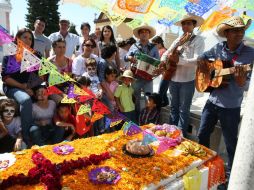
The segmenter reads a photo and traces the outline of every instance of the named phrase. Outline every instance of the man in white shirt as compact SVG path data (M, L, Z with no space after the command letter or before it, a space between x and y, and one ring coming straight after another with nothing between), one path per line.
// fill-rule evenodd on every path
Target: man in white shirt
M51 42L43 33L44 29L45 31L46 24L46 20L42 17L37 17L35 22L34 25L34 32L33 30L34 37L34 49L39 52L41 53L41 55L47 58L49 57L49 53L51 48Z
M66 42L66 51L65 56L69 58L72 58L73 53L74 54L76 47L77 46L79 45L79 36L78 36L75 34L69 33L68 31L70 24L69 20L65 19L60 19L59 24L60 29L59 32L57 32L50 34L49 39L53 42L60 38L63 38Z
M161 57L162 65L166 64L170 66L169 67L168 71L176 64L176 68L175 72L171 72L169 79L170 81L169 85L170 97L170 123L179 127L182 131L184 136L186 137L189 120L190 107L192 102L193 95L195 90L195 85L194 81L195 77L195 73L197 65L197 59L200 54L204 52L204 41L202 37L198 36L193 33L194 28L199 26L204 22L203 18L198 16L192 15L185 15L182 19L174 24L178 26L181 26L184 34L180 37L176 39L168 50ZM180 40L181 42L185 39L186 40L184 44L178 48L176 48Z

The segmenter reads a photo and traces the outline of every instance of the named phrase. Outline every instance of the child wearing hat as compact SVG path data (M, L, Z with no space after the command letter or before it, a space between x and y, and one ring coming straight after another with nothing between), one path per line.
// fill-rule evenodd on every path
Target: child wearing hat
M159 120L161 105L161 96L157 93L146 93L147 98L148 97L146 102L146 106L141 112L139 116L139 125L143 125L151 123L158 124Z
M125 70L123 74L120 78L120 79L122 82L122 84L118 86L114 94L116 101L116 103L120 111L128 118L132 121L136 122L135 105L133 101L133 96L134 90L132 86L131 85L134 80L133 74L131 70Z

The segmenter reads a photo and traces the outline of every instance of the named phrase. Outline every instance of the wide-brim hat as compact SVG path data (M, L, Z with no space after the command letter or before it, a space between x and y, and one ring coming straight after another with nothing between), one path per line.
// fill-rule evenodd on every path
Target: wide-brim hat
M119 80L122 80L124 77L133 79L134 81L135 79L133 73L131 70L125 70L121 76L120 75Z
M202 17L192 14L186 14L188 15L184 15L182 19L174 23L174 25L178 26L182 26L182 22L186 21L190 21L192 20L196 21L196 26L194 27L198 27L200 26L204 23L204 19Z
M234 16L232 17L231 17L223 21L218 25L216 30L219 36L221 37L225 37L225 33L224 35L225 30L235 28L244 28L244 30L247 30L248 28L251 24L251 19L248 20L246 24L244 22L242 18L238 16Z
M133 34L136 38L140 38L139 35L139 31L143 29L145 30L149 30L150 32L149 39L156 35L156 31L154 27L153 29L153 27L146 24L142 24L144 25L138 27L133 30Z

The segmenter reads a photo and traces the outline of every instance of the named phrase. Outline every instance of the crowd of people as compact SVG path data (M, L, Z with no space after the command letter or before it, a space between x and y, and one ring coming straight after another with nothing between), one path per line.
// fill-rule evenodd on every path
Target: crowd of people
M199 16L187 15L174 24L182 28L183 35L176 39L168 49L165 48L163 38L156 36L156 29L145 24L134 29L133 34L135 38L116 40L111 26L107 25L96 29L95 33L90 34L91 28L89 23L83 23L80 28L82 36L78 36L68 31L70 24L69 19L60 19L58 32L53 33L47 38L43 33L48 21L41 17L35 18L34 31L26 28L20 29L17 33L14 40L16 44L18 39L28 46L35 50L35 54L39 57L44 57L54 64L59 72L74 78L82 88L89 88L95 96L107 106L111 113L120 112L132 121L140 125L151 123L159 124L160 108L170 105L170 119L169 124L175 125L181 129L184 137L187 137L189 114L195 87L195 74L197 66L204 72L208 70L212 60L218 59L229 62L231 66L235 66L236 71L228 81L228 85L221 87L212 90L203 111L200 129L198 135L199 143L209 147L210 137L216 123L219 119L222 130L229 158L229 172L232 165L237 141L237 133L240 120L240 107L243 96L243 91L247 89L248 76L246 71L241 65L253 62L254 49L243 44L244 31L249 27L240 17L233 17L218 26L217 31L220 36L225 37L226 41L219 43L209 51L204 52L205 43L203 38L193 32L195 28L201 26L204 20ZM60 103L64 94L47 94L47 82L31 87L28 83L29 77L37 72L9 72L8 65L18 62L15 55L4 56L2 74L4 94L9 98L1 100L0 105L0 153L20 150L33 145L42 145L58 143L64 140L71 140L88 136L98 135L109 131L104 126L104 117L91 125L84 136L77 135L76 130L75 110L72 105ZM140 53L161 61L157 69L153 72L153 76L162 75L158 94L153 89L153 81L138 75L137 71L142 63L137 56ZM141 107L140 101L142 92L146 98L146 107ZM56 87L64 91L64 85L59 84ZM167 95L169 89L169 100Z

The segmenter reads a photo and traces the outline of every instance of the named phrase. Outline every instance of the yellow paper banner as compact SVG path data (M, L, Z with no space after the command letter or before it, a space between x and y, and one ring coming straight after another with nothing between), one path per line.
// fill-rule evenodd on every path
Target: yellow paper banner
M68 104L76 103L76 100L72 98L69 98L65 95L63 99L62 98L61 103L70 103Z
M102 118L104 116L102 114L94 113L91 119L92 124L93 123L98 120Z
M77 113L77 115L81 115L85 113L87 113L91 111L91 108L89 104L83 104L85 105L81 105Z
M200 189L201 181L201 172L196 168L195 168L191 170L183 176L184 188L186 190L198 190Z

